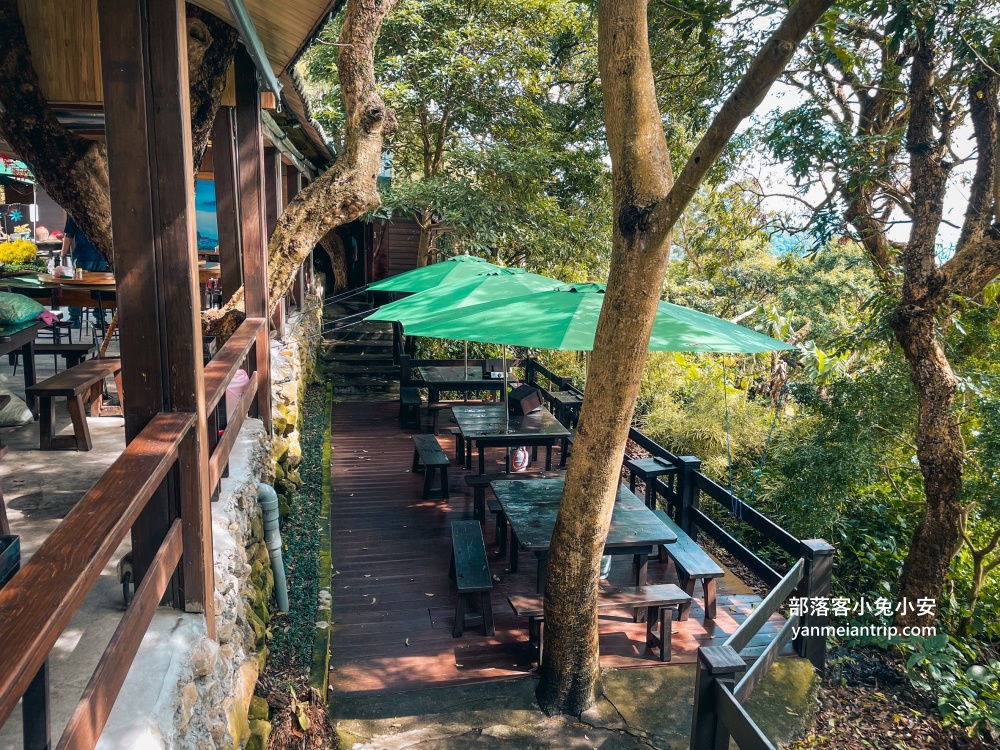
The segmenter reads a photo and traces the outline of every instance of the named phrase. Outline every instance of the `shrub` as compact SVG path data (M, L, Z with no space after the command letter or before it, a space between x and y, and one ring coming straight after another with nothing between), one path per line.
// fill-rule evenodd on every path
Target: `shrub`
M0 264L12 264L25 263L34 260L37 255L37 246L33 243L29 241L20 239L10 242L0 243Z

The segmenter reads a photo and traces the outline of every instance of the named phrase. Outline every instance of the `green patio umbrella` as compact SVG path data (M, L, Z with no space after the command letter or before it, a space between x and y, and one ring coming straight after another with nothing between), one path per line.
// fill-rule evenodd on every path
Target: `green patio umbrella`
M483 259L474 256L458 255L446 260L419 268L381 280L369 285L368 289L373 291L420 292L436 287L446 281L454 281L470 277L499 267Z
M512 269L493 267L476 275L460 280L452 280L453 274L436 287L414 294L381 307L366 319L381 321L396 321L405 326L421 322L463 307L524 295L532 292L553 290L564 285L557 280L516 268ZM466 341L464 377L468 379L468 347Z
M578 284L522 296L512 297L449 311L435 318L403 325L406 334L426 337L460 339L542 349L584 351L592 350L596 328L604 297L604 284ZM719 318L673 304L661 302L654 323L649 349L653 351L716 353L755 353L795 348L788 344Z
M457 309L479 304L491 303L501 299L523 296L536 292L553 290L565 285L554 279L517 268L512 269L492 267L488 269L481 269L477 275L454 281L455 273L446 278L437 286L382 306L366 319L377 321L397 321L405 326L415 324L447 314Z

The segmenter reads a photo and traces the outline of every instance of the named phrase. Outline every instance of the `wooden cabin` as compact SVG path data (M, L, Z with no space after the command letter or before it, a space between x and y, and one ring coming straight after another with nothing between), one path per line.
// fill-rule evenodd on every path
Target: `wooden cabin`
M241 38L213 135L212 149L199 177L213 179L218 207L219 257L226 294L244 286L246 320L209 362L203 362L195 208L195 177L191 149L185 3L181 0L19 0L18 7L43 93L62 122L104 140L108 151L126 446L124 452L0 592L0 727L23 698L41 708L24 729L27 749L49 747L47 656L121 541L130 534L138 586L58 746L90 749L96 744L154 612L161 603L204 618L207 636L215 638L210 500L246 414L258 416L270 430L269 341L280 313L268 305L266 238L289 198L334 158L301 96L292 65L338 4L332 0L197 0L193 3L238 27ZM231 379L242 365L251 372L250 385L221 436L212 419Z

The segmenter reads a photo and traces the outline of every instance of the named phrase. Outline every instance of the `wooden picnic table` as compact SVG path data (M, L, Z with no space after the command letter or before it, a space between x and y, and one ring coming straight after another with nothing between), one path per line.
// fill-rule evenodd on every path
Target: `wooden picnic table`
M491 486L503 510L511 530L510 559L509 571L518 572L518 549L532 552L537 557L536 592L544 593L548 553L564 486L564 479L523 480L494 480ZM643 501L624 486L620 486L613 510L611 524L604 548L604 555L633 555L637 557L635 586L646 585L648 557L656 551L658 545L676 543L677 537L645 505Z
M441 392L452 391L467 393L486 390L502 393L503 379L483 379L481 366L445 365L422 365L413 369L427 385L429 392L429 402L439 402Z
M27 392L30 387L35 384L35 361L34 342L39 331L44 327L44 323L39 320L34 320L29 322L15 325L0 326L0 356L11 353L20 349L22 356L22 366L26 395L26 402L34 417L38 419L38 399Z
M579 411L583 401L583 396L572 391L554 391L549 394L555 407L555 416L564 426L571 427L576 423Z
M552 414L542 408L522 416L507 416L505 404L493 405L458 405L451 407L454 417L467 448L465 452L467 469L471 469L472 456L471 445L474 441L478 445L479 473L485 475L485 447L495 447L541 446L546 448L546 470L552 470L552 449L556 442L565 440L571 434Z

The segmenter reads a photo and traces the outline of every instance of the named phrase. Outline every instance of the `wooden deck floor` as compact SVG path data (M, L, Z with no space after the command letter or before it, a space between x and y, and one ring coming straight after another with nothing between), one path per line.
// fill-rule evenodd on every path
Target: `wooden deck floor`
M505 599L512 593L533 593L536 564L532 555L521 554L521 570L516 574L505 573L506 560L497 558L492 521L483 529L493 573L501 577L492 594L497 635L486 638L479 627L468 630L462 638L452 638L451 631L456 598L449 578L450 521L472 517L472 500L463 478L465 472L454 464L450 470L451 500L421 500L422 476L409 472L413 449L409 434L398 427L396 403L335 403L332 418L332 523L334 576L330 685L334 692L394 691L522 676L532 669L526 638L526 622L515 619ZM716 622L704 623L699 587L689 621L673 623L673 662L662 664L645 645L645 624L632 622L630 612L609 610L600 615L601 662L606 667L663 667L694 662L698 646L719 643L741 623L760 599L729 572L719 583L719 604ZM758 655L784 622L777 614L743 653L748 656ZM673 566L649 562L649 582L677 583ZM615 558L610 581L626 584L632 571L628 558ZM453 439L448 434L439 437L444 448L453 457ZM501 471L498 449L495 468L488 462L488 471Z

